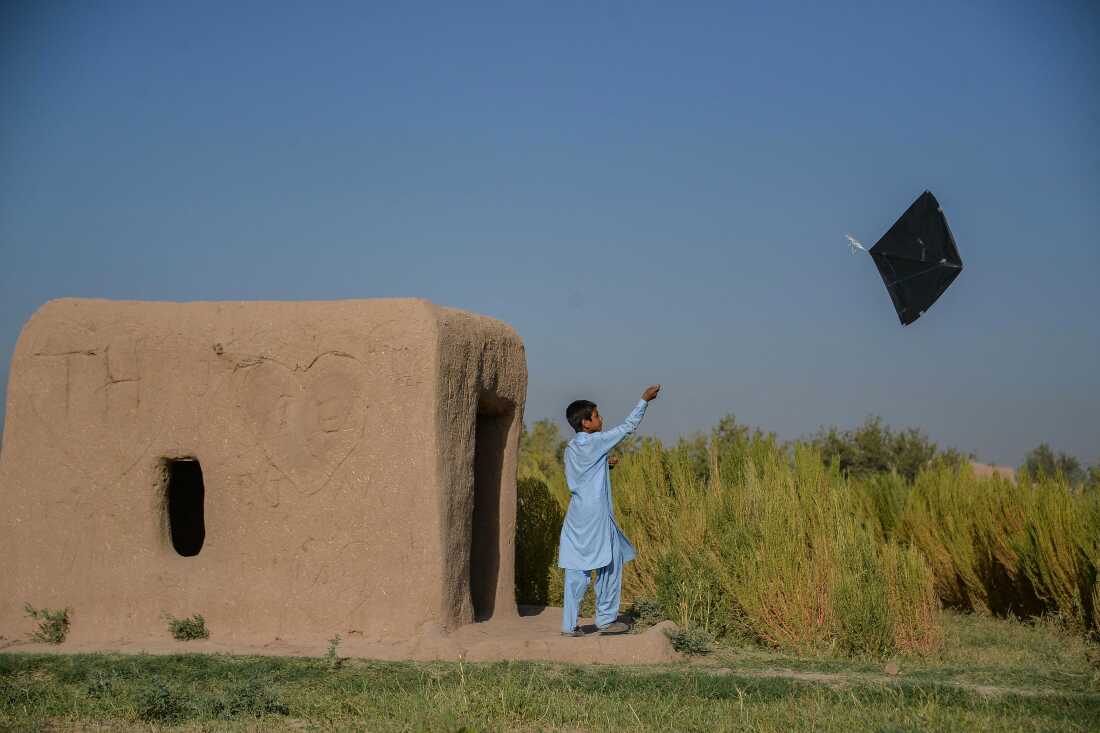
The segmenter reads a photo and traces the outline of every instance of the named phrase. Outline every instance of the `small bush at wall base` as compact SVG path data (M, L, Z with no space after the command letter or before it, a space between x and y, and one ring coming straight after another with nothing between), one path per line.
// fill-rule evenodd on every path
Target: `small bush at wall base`
M667 634L675 650L681 653L689 655L705 655L710 653L714 650L715 638L711 633L700 627L687 627Z
M337 633L334 637L328 640L328 645L325 657L327 663L331 668L336 669L341 666L344 660L337 654L337 649L342 641L342 636Z
M642 627L646 627L654 625L665 619L666 616L659 602L655 599L647 597L635 598L627 610L626 614L632 618L637 626Z
M189 640L209 638L209 632L205 625L205 621L202 615L196 613L193 617L187 618L179 618L166 614L165 617L168 622L169 628L174 638L178 640Z
M34 640L54 644L61 644L66 637L70 626L69 614L71 609L67 608L56 610L46 608L36 609L29 604L25 604L25 611L27 615L39 621L38 628L31 636Z

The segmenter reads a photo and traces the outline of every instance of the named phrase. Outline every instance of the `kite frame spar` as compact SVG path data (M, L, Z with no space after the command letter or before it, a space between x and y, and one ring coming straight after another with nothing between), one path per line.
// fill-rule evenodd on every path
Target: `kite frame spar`
M869 251L850 235L846 235L853 255L858 248L871 255L887 289L902 326L908 325L918 319L933 305L962 271L963 266L953 234L938 201L930 191L924 191ZM906 284L914 281L923 282L924 286L918 292ZM932 258L928 256L929 248L933 250ZM918 246L921 254L916 256Z

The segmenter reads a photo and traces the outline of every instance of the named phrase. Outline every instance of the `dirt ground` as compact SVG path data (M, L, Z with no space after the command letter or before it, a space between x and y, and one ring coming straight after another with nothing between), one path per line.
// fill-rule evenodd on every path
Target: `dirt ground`
M570 663L657 664L680 661L683 657L674 650L665 632L676 627L667 621L640 632L616 636L604 636L594 633L582 638L560 636L561 608L521 607L519 617L495 619L463 626L451 633L428 631L411 640L389 642L360 638L354 633L343 636L335 652L342 657L418 661L463 659L473 661L537 660ZM8 652L59 653L67 654L101 652L164 654L191 653L284 656L324 656L328 650L329 639L289 640L275 638L266 643L244 642L218 638L216 629L212 629L210 639L179 641L171 638L166 627L163 640L136 640L123 638L103 643L66 642L59 645L46 644L14 639L0 639L0 650ZM591 619L581 619L587 631L595 632Z

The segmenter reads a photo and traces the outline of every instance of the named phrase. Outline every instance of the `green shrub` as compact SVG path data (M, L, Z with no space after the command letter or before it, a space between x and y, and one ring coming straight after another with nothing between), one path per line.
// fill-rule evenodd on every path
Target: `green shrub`
M698 627L689 627L685 629L679 629L666 633L676 651L689 655L705 655L714 651L715 645L715 638L711 633Z
M914 547L887 543L883 549L882 556L887 592L887 601L892 621L893 637L893 647L900 652L924 654L942 648L944 634L939 600L936 596L932 570Z
M342 636L337 633L334 637L328 640L328 645L325 657L327 663L330 668L335 669L342 666L343 660L337 653L338 647L342 641Z
M1094 576L1092 594L1092 623L1090 631L1092 636L1096 641L1100 642L1100 577ZM1100 555L1097 555L1094 560L1094 566L1100 573ZM1097 657L1100 658L1100 653Z
M777 454L770 458L761 477L747 471L740 487L730 492L723 550L731 581L729 588L748 634L768 644L803 649L817 648L836 649L849 653L880 655L893 650L895 638L906 635L895 626L909 622L890 613L882 545L868 526L860 498L835 467L827 470L817 452L800 445L790 463Z
M205 621L202 615L198 614L188 618L177 618L168 614L165 614L169 629L173 637L178 640L192 640L209 638L209 632L205 625Z
M98 698L108 698L112 696L114 685L114 676L107 674L101 670L95 670L87 677L86 684L86 692L89 697Z
M832 592L835 596L834 611L838 628L837 641L845 653L878 657L890 654L895 648L895 620L891 612L884 564L875 544L849 536L838 548L837 560L840 570Z
M568 505L570 494L565 478L562 458L567 441L562 438L558 426L553 420L544 419L535 423L529 432L525 425L521 433L517 475L519 479L532 478L541 481L563 509Z
M626 596L656 598L669 617L683 628L699 628L718 636L746 637L773 646L801 649L833 649L853 654L883 655L904 646L937 644L939 616L926 607L935 603L930 572L908 572L903 583L890 582L897 573L897 557L887 553L865 495L853 488L837 467L826 468L818 452L800 445L792 455L760 436L725 444L712 436L705 482L701 479L697 459L682 450L663 450L656 441L627 456L617 471L615 491L623 528L638 548L638 558L628 566L624 581ZM906 555L905 568L923 567L920 555ZM894 608L914 604L921 608L921 613L895 613ZM735 477L721 467L741 465L741 474ZM743 451L739 458L721 455L728 450Z
M561 572L556 566L559 539L564 513L561 506L544 481L530 477L517 480L517 518L515 547L516 599L520 604L547 605L553 601L551 592L552 576Z
M705 557L690 559L677 549L666 554L659 566L656 580L658 605L663 609L668 609L667 615L682 628L700 628L712 634L725 633L730 622L731 610L728 606L729 597L723 586L716 558Z
M1001 496L1002 501L1018 512L1020 529L1015 533L1012 544L1019 562L1016 569L1017 585L1033 589L1044 610L1055 613L1070 625L1084 630L1091 625L1092 585L1087 579L1095 574L1092 559L1098 538L1094 535L1100 528L1089 526L1082 513L1084 509L1080 497L1071 492L1064 479L1056 480L1045 479L1033 484L1025 478L1018 490L1011 495Z
M959 463L964 457L952 450L940 453L938 448L922 431L912 428L896 432L884 425L879 417L871 416L860 427L853 430L841 431L835 427L819 430L812 439L813 446L819 450L827 464L837 466L846 476L855 477L895 474L910 482L937 457L951 463Z
M138 685L133 694L134 706L140 719L147 722L165 724L175 724L191 718L211 717L226 720L241 718L257 718L267 715L286 715L290 711L269 680L252 679L241 682L232 682L221 692L202 692L189 698L159 676ZM108 697L111 690L111 679L100 673L88 681L90 695L97 697Z
M919 475L908 497L898 528L900 539L917 547L932 568L936 594L945 605L966 611L989 611L989 586L981 580L983 572L987 572L993 556L981 554L981 546L976 541L976 533L982 531L989 537L1004 536L1004 528L991 526L995 517L990 507L992 483L979 481L968 466L957 470L942 466Z
M883 543L894 537L898 522L905 506L911 484L898 473L878 473L852 482L852 486L865 497L865 511L873 521L871 527Z
M977 478L967 466L956 468L942 467L922 473L914 484L899 524L899 539L915 546L928 561L933 571L937 595L945 605L971 610L1028 617L1054 614L1070 626L1082 630L1097 629L1099 608L1094 600L1100 551L1100 496L1076 491L1062 477L1031 479L1025 472L1017 485L997 477Z
M5 712L35 707L43 704L51 698L51 692L46 685L37 683L26 675L20 675L2 674L0 678L0 721L4 721Z
M643 628L657 624L667 618L663 609L658 601L652 598L636 598L631 602L626 613L633 619L636 625Z
M72 609L68 608L56 610L45 608L37 609L25 602L24 609L26 614L39 622L36 631L31 634L32 639L42 642L54 644L61 644L65 639L70 627L69 613Z
M918 430L893 431L875 417L853 431L822 430L808 443L779 445L773 435L741 426L729 415L708 435L689 435L668 448L653 438L633 437L616 449L622 460L612 475L617 520L638 551L636 559L624 567L623 599L652 599L677 625L798 650L821 649L868 656L931 652L944 643L940 606L1021 617L1055 615L1069 626L1100 636L1100 492L1069 484L1059 474L1033 479L1024 471L1018 485L1000 477L976 478L965 456L953 450L941 451ZM517 598L536 602L561 603L562 574L551 557L568 497L560 462L563 442L551 422L543 420L523 444L521 503L532 511L520 515L517 542ZM590 592L581 613L592 613Z
M1064 452L1056 453L1047 443L1042 443L1026 455L1024 463L1020 469L1020 474L1026 474L1033 480L1041 480L1045 478L1054 479L1060 478L1071 485L1084 484L1088 482L1089 475L1085 467L1081 465L1077 458Z
M155 678L136 689L134 697L135 707L139 718L146 722L169 723L179 722L188 716L189 709L184 698L177 693L161 678Z
M223 692L221 696L215 700L212 711L215 716L226 720L245 717L258 718L268 714L285 715L289 714L289 709L269 683L261 680L251 680L233 685Z

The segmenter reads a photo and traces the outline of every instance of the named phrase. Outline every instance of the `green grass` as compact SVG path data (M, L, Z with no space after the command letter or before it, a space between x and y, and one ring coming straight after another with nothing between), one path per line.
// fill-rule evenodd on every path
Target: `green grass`
M271 729L466 730L742 730L776 731L929 730L1078 731L1094 729L1100 718L1100 687L1084 641L1050 624L1035 625L952 615L945 620L947 649L935 658L902 657L898 676L884 675L882 662L772 654L757 648L721 648L704 663L654 668L517 663L415 663L350 660L336 670L326 659L188 655L160 656L0 654L0 730L72 729L101 725L115 729L266 730ZM815 673L801 678L779 670Z
M901 655L892 659L899 667L898 682L932 686L990 687L1028 690L1043 693L1100 695L1100 649L1055 621L1024 622L947 611L943 618L945 646L935 655ZM801 672L866 676L883 676L886 662L880 660L854 659L826 655L802 656L772 652L750 645L726 645L716 653L716 660L740 670L786 669Z
M996 619L966 614L948 614L946 645L939 655L919 662L919 674L937 678L947 678L972 684L1014 686L1076 692L1100 692L1100 670L1097 647L1053 620L1026 622Z

